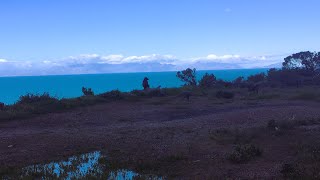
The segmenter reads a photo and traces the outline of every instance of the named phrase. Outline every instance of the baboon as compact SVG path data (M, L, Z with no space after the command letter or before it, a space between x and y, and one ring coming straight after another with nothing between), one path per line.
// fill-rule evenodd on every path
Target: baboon
M149 89L150 85L149 87L148 79L149 80L146 76L143 81L142 85L144 89L144 90Z
M190 100L190 96L192 96L192 92L190 91L185 91L176 96L178 97L182 97L184 100L184 98L187 99L188 102Z
M94 94L94 93L91 88L87 88L83 87L82 88L83 95L88 96L93 96Z

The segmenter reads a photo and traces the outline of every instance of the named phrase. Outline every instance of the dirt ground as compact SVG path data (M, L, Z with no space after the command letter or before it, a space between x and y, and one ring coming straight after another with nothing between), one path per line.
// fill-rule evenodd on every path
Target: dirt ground
M193 97L189 102L176 98L164 97L162 98L151 98L136 102L120 101L79 108L67 112L46 114L31 118L0 122L0 167L22 167L37 163L43 163L62 159L77 154L99 150L108 155L111 162L117 162L119 166L124 166L142 171L149 171L173 179L217 179L221 178L242 179L266 179L281 178L280 170L283 164L295 160L295 147L308 140L319 139L320 135L320 127L315 125L311 127L307 126L286 131L279 136L275 135L267 129L267 125L270 120L289 120L320 119L320 103L308 101L267 100L263 101L231 101L217 102L206 97ZM234 149L234 144L227 141L212 138L212 132L219 129L236 129L243 132L256 132L251 142L263 150L263 155L245 163L232 163L225 156Z

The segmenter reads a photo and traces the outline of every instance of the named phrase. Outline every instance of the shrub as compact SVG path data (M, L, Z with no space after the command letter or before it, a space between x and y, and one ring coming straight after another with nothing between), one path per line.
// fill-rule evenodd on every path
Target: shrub
M215 76L212 74L210 74L206 73L199 82L199 86L202 88L210 88L214 86L216 82L217 81Z
M185 70L177 72L176 76L183 82L185 83L185 85L195 86L197 85L196 78L196 69L192 69L188 68Z
M232 153L227 156L229 157L227 157L231 162L236 163L242 163L247 162L256 157L258 157L262 155L262 150L259 148L253 145L248 145L248 144L246 145L237 145Z
M219 98L231 99L234 98L234 93L233 92L223 91L219 91L216 93L216 97Z
M118 90L112 90L112 91L104 93L103 93L99 95L98 96L108 99L112 99L116 100L123 99L123 94Z
M241 88L245 87L246 84L245 81L244 77L241 76L237 78L232 82L235 87L241 87Z
M19 114L28 113L39 114L51 112L58 109L62 109L63 107L58 99L54 97L52 97L47 93L43 93L42 95L34 94L28 94L21 96L20 97L18 101L13 105L9 107L8 106L8 111L13 112Z
M88 88L82 87L82 91L84 96L94 96L94 93L91 88Z
M54 102L58 101L58 99L54 97L51 97L48 93L38 94L31 94L29 93L25 95L19 97L19 99L16 104L29 104L43 102Z
M252 83L256 83L264 81L266 78L266 77L265 73L260 73L258 74L249 76L247 80L248 82Z

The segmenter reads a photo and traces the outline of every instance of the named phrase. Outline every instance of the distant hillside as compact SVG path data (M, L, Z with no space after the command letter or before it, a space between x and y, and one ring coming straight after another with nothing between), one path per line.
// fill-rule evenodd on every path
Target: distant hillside
M265 68L282 68L282 63L274 63L276 64L272 64L264 67Z

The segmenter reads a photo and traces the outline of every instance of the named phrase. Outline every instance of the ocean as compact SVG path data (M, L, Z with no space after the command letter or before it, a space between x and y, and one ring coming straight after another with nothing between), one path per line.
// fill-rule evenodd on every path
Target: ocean
M153 87L178 87L183 84L176 76L176 72L142 72L140 73L124 73L102 74L76 75L63 75L41 76L31 76L9 77L0 77L0 102L7 104L13 104L18 100L20 96L29 93L39 94L46 92L58 98L69 98L81 96L82 94L81 87L90 87L96 94L117 89L124 92L130 91L136 89L142 89L142 81L144 77L148 77L150 86ZM230 81L240 76L247 77L251 75L263 72L267 72L268 69L235 69L233 70L215 70L197 71L197 79L200 79L206 72L214 74L219 79Z

